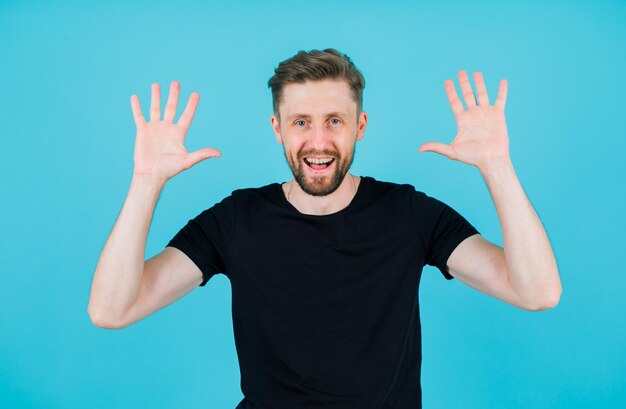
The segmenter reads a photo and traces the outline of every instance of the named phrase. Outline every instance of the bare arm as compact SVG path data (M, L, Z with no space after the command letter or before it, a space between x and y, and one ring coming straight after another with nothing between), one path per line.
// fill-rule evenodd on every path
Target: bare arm
M477 95L474 95L466 71L459 71L458 77L467 110L463 105L456 92L454 83L448 79L444 85L453 112L457 122L458 134L450 145L432 142L423 145L419 151L432 151L446 156L451 159L475 166L481 171L495 204L503 232L504 249L477 236L466 238L450 255L448 262L451 274L472 287L521 308L529 310L541 310L553 307L558 303L562 290L557 264L547 235L536 213L525 194L514 170L509 153L509 143L504 111L509 83L505 80L501 81L495 104L490 106L483 75L479 72L474 73Z
M99 259L92 284L88 310L91 319L97 326L112 326L114 322L119 322L136 299L144 268L144 254L147 236L157 199L162 189L162 184L141 176L134 176L126 200L115 224L106 242Z
M541 222L523 190L510 161L494 163L483 174L496 207L502 228L504 249L485 240L479 235L472 236L460 243L450 256L448 262L450 274L471 287L523 309L534 311L543 310L557 306L562 290L557 265L549 240Z
M209 148L190 153L183 147L185 137L194 115L200 95L193 93L178 123L173 123L181 85L173 81L163 119L160 119L160 86L153 83L150 113L150 122L146 122L142 115L137 95L131 96L131 105L137 129L134 158L135 167L127 198L101 253L94 275L89 302L88 312L95 325L110 328L117 328L129 323L129 312L139 310L135 305L138 300L151 299L153 308L173 301L172 294L184 295L181 288L192 290L191 283L200 283L201 275L195 265L179 251L164 251L152 262L144 263L146 239L157 200L164 185L173 176L207 158L220 156L219 151ZM154 290L147 277L154 279L166 270L170 271L178 268L185 270L185 274L171 275L179 280L168 287L160 287L161 293L155 295L146 293Z

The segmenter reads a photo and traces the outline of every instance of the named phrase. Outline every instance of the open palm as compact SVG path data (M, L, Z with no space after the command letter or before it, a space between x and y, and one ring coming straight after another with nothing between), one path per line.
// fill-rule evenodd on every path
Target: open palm
M180 84L173 80L163 118L161 121L160 98L160 86L156 83L152 85L152 90L150 110L150 121L146 122L142 114L138 97L134 94L131 98L131 106L137 130L134 157L135 167L134 171L135 175L149 176L164 182L180 172L189 168L199 162L211 157L217 157L221 155L217 149L207 148L190 153L184 147L185 138L189 127L193 119L199 100L199 94L194 92L190 97L185 110L177 123L173 123L176 112L180 90Z
M448 145L436 142L427 142L419 148L420 152L430 151L444 155L451 159L482 168L492 159L509 158L509 150L508 135L504 112L507 94L508 84L506 80L501 80L495 105L490 105L488 96L482 73L478 72L473 73L477 91L477 98L473 93L467 73L463 70L458 73L459 81L467 110L463 105L457 94L453 81L448 79L444 82L444 87L457 124L457 134L453 141Z

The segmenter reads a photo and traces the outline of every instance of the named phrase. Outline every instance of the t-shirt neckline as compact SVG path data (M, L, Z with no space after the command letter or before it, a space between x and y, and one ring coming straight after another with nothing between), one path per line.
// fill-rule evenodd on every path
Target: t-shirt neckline
M288 201L282 188L282 184L287 182L275 183L277 195L279 195L281 204L289 209L291 212L296 214L301 217L315 218L319 219L326 218L330 218L348 212L358 204L364 194L364 191L369 183L371 178L367 176L361 176L361 179L357 188L357 190L354 196L347 206L333 213L322 215L318 215L301 213L295 206Z

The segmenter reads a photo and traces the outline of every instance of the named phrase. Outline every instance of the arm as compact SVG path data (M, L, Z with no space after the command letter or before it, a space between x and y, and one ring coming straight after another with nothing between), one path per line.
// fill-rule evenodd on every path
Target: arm
M193 93L178 123L173 122L178 101L180 86L175 80L171 87L163 121L160 118L160 89L158 84L153 84L150 114L150 122L146 122L141 113L138 97L133 95L130 100L137 129L134 158L135 168L128 195L116 222L106 242L97 264L92 284L88 310L91 319L98 327L117 328L127 325L168 304L190 291L202 281L201 271L179 250L167 249L147 262L144 261L146 239L157 200L164 185L170 178L204 159L221 155L218 150L208 148L190 153L182 146L200 97Z
M474 75L478 97L475 97L465 71L460 71L459 80L468 110L464 109L451 80L446 81L445 86L449 101L457 122L458 134L450 145L431 142L421 146L420 151L431 151L442 154L452 159L478 167L488 187L496 208L503 232L504 249L485 240L478 234L464 240L450 255L448 262L451 274L474 288L518 307L529 310L541 310L553 307L558 303L562 289L555 258L546 233L537 215L525 194L515 172L509 155L508 138L504 113L508 85L505 79L501 81L498 96L494 105L490 106L482 74L478 72Z

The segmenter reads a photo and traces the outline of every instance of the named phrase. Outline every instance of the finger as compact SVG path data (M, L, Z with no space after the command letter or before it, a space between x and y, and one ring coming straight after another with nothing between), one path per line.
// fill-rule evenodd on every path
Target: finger
M189 127L193 119L199 100L199 95L197 92L193 92L190 97L186 107L177 124L185 128Z
M474 82L476 86L477 96L479 106L489 106L489 99L486 87L483 76L481 72L474 72Z
M173 121L176 113L178 101L180 90L180 84L176 81L172 81L170 86L170 90L167 103L166 104L164 115L164 121L174 122Z
M140 104L139 97L136 95L132 95L131 98L130 103L131 101L131 107L135 123L137 128L141 127L145 124L145 120L142 114Z
M452 147L448 145L436 142L428 142L421 146L419 149L420 152L433 152L438 153L447 157L451 159L456 159L455 153Z
M150 117L150 121L160 121L160 85L157 83L153 83L151 90L151 96Z
M476 100L473 92L471 86L466 70L458 71L458 76L460 85L465 102L468 109L476 106Z
M221 157L221 152L216 149L212 148L206 148L190 153L187 157L185 164L187 169L202 161L212 157Z
M501 79L498 91L498 95L494 105L496 107L502 111L504 111L505 108L508 91L508 81L505 79Z
M463 105L456 92L454 84L452 80L449 79L444 82L444 88L446 92L450 106L455 116L464 111Z

